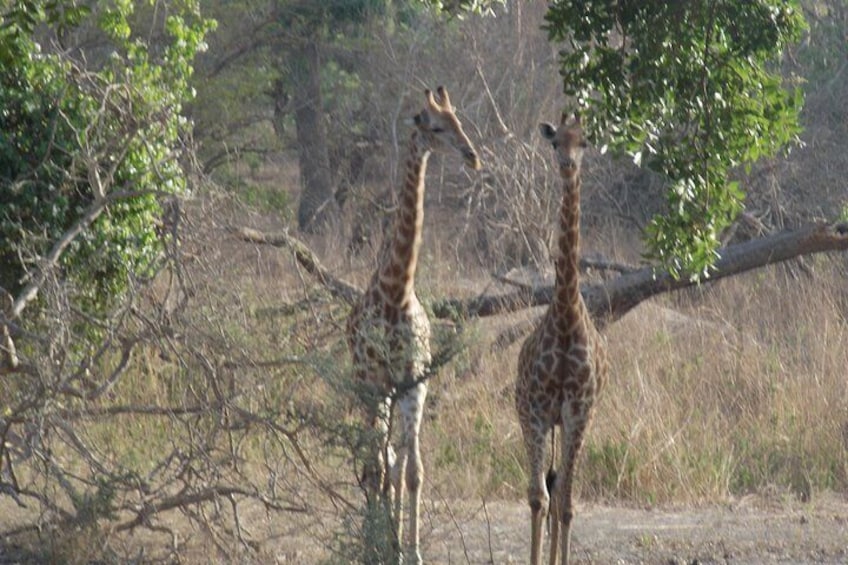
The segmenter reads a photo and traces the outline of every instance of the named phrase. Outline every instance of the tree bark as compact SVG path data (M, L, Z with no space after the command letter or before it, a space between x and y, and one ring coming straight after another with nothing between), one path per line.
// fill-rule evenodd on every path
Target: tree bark
M699 284L704 284L761 267L806 255L828 251L848 250L848 222L816 223L796 230L786 231L722 248L719 252L720 257L710 278ZM589 310L599 327L603 327L619 319L644 300L659 294L692 286L700 283L684 278L675 279L666 271L651 266L627 273L602 283L582 284L581 292ZM433 312L438 317L450 317L458 315L465 317L481 317L514 311L522 308L549 304L553 291L552 285L500 295L484 296L468 300L450 298L437 301L433 305Z
M308 41L302 48L292 54L292 58L286 62L290 65L290 84L292 88L291 94L295 120L300 172L301 195L298 207L298 225L301 230L308 233L322 232L335 212L333 177L330 166L327 136L322 105L320 48L316 41ZM275 114L279 111L281 105L275 103ZM282 117L274 116L277 121ZM277 91L278 96L284 95Z

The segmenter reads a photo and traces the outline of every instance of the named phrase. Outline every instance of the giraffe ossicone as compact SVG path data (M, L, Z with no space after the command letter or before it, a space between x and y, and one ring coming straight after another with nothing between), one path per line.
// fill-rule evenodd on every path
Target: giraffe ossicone
M393 223L383 243L377 268L360 302L353 307L347 323L348 344L352 354L354 377L360 385L367 423L374 432L372 447L365 465L364 484L369 505L378 503L393 518L392 544L398 560L407 563L421 563L419 515L423 467L420 454L419 437L427 391L426 379L431 361L429 320L415 293L414 285L423 228L426 162L433 151L458 153L469 168L476 170L482 168L477 152L464 132L451 104L447 90L440 85L436 91L425 90L425 106L413 119L405 165L405 174ZM396 411L400 425L400 444L396 454L390 442L392 416ZM409 528L406 543L404 533L404 498L409 493Z

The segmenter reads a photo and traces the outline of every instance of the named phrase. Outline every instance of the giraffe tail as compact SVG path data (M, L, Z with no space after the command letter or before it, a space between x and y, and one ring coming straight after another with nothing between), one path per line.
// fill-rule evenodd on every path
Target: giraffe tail
M545 478L545 482L546 488L549 494L549 505L546 517L546 525L549 533L550 531L550 523L554 501L554 492L557 476L555 468L556 456L556 450L555 435L556 427L553 427L551 431L551 461L550 466Z

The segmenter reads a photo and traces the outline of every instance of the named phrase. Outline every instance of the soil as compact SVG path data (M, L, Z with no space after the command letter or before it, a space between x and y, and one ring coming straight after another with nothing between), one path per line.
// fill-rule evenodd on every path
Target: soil
M579 505L572 532L572 562L580 564L646 564L679 565L792 563L797 564L848 564L848 499L830 494L809 503L785 501L775 502L759 497L750 497L728 505L691 508L644 509L602 505ZM529 555L529 509L525 504L493 503L477 510L476 521L443 522L429 534L425 555L434 563L527 563Z
M819 494L807 503L782 497L751 496L727 504L692 507L637 508L615 505L579 503L573 529L571 558L573 564L622 564L693 565L726 564L848 564L848 497L837 494ZM484 564L527 563L529 555L529 510L524 502L515 500L484 503L426 501L422 513L422 552L427 563L450 564ZM320 563L329 557L322 543L306 535L302 524L287 523L260 513L251 516L251 537L262 539L259 559L246 562L277 563ZM0 563L37 563L20 546L6 545L0 539ZM206 563L219 561L210 548L195 547L180 554L181 563ZM143 545L147 556L157 553L152 540L143 535L133 537L132 545Z

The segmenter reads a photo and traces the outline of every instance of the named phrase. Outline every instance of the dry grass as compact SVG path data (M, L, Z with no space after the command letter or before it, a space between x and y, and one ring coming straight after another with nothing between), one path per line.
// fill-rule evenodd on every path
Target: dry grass
M789 277L786 267L779 266L678 295L645 303L607 330L612 371L587 442L579 480L580 497L654 503L716 501L745 493L778 489L806 499L817 489L844 489L848 483L848 400L845 393L848 331L842 273L837 265L822 258L811 276ZM523 450L512 404L512 388L518 344L498 354L487 351L493 336L511 322L503 319L478 322L477 343L466 359L436 380L425 433L430 478L442 491L458 497L524 496Z

